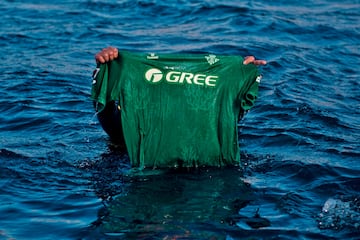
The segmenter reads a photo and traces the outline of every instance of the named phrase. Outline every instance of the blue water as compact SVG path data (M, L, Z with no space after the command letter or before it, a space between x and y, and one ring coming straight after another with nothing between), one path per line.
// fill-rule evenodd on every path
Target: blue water
M53 1L1 0L0 5L0 58L0 239L360 239L360 0L249 1L195 0L191 1L129 0L63 0ZM256 105L239 124L241 151L243 168L201 169L186 172L161 172L155 171L137 172L130 169L126 154L109 140L98 123L90 99L91 78L95 53L109 45L132 51L153 52L207 52L222 54L254 55L269 62L262 70L264 76Z

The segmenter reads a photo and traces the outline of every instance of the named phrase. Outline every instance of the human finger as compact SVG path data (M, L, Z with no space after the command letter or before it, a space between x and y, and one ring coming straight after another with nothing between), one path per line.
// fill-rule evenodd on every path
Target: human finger
M256 57L252 56L248 56L244 58L243 64L247 65L246 64L254 63L253 64L258 66L262 65L266 65L267 64L266 60L258 60L254 58Z
M114 47L109 47L108 49L110 54L115 58L119 57L118 56L118 49Z
M107 61L112 60L118 57L118 49L113 47L108 47L104 49L102 50L104 51L102 51L104 55L105 58L107 59L109 60Z
M95 59L97 63L105 63L105 60L101 53L99 53L95 55Z
M103 49L98 53L95 55L96 62L104 63L108 61L109 61L109 57L108 50L109 52L108 48L105 48Z
M255 57L253 56L246 56L243 62L243 64L245 64L246 65L255 61Z
M117 59L117 52L114 50L112 49L107 52L107 53L109 57L109 61L111 61L115 59L116 57Z
M265 60L255 60L253 61L254 65L260 66L261 65L266 65L267 63L267 61Z

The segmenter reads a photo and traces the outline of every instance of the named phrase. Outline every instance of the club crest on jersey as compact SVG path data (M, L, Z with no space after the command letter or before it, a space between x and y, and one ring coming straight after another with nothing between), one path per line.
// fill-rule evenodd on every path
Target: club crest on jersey
M220 61L216 56L216 55L211 54L207 56L205 56L205 58L209 64L210 65L212 65L218 62L219 61Z

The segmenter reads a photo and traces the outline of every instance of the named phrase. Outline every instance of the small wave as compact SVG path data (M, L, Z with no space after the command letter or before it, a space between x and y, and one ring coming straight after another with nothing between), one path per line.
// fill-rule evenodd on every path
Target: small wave
M28 157L20 153L15 152L10 150L4 149L0 149L0 159L23 159Z
M360 203L359 196L356 197L352 196L335 196L337 197L329 198L324 204L321 212L318 216L318 220L319 228L322 229L343 230L346 229L354 232L360 233Z

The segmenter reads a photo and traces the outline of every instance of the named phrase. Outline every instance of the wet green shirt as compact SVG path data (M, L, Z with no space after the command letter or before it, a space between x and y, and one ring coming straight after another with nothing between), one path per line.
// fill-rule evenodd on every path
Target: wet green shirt
M137 167L167 167L182 166L186 167L201 166L214 166L235 165L240 163L237 125L239 114L250 109L253 105L257 95L260 78L257 68L252 64L244 65L242 56L220 56L200 54L145 54L120 51L118 58L106 64L101 64L95 73L92 88L92 99L96 101L100 107L99 112L109 101L118 101L121 107L121 121L125 142L132 166Z

